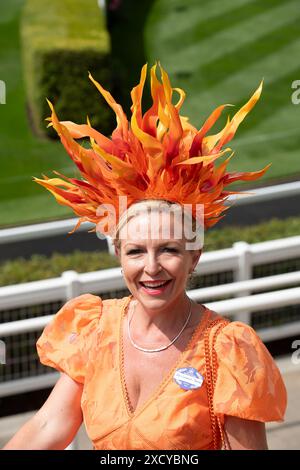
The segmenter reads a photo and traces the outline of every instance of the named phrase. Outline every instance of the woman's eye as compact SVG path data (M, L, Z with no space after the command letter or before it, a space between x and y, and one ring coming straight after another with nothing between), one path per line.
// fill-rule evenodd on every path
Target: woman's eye
M127 254L127 255L134 254L140 251L139 249L134 249L130 250Z
M175 248L167 247L163 247L163 250L166 250L170 252L176 253L179 251ZM130 250L127 254L127 255L136 254L140 252L142 250L138 249L134 249Z

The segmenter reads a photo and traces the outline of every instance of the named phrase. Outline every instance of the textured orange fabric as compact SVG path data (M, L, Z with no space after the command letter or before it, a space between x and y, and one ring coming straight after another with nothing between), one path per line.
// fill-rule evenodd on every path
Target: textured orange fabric
M94 449L143 449L187 449L196 450L212 448L212 436L205 378L204 331L212 319L222 318L206 307L202 320L197 326L191 339L185 350L180 355L176 363L148 400L133 413L129 409L126 399L126 387L121 362L120 335L121 317L133 296L120 299L103 299L90 294L84 294L66 303L45 328L37 343L37 350L42 363L64 372L77 381L84 384L81 404L87 433L94 445ZM225 414L262 421L283 421L286 405L286 390L277 366L268 351L252 328L240 322L231 322L219 333L216 343L217 358L219 365L214 398L215 411L219 414L223 423ZM200 388L184 390L173 379L174 372L180 367L194 367L203 375L204 381Z

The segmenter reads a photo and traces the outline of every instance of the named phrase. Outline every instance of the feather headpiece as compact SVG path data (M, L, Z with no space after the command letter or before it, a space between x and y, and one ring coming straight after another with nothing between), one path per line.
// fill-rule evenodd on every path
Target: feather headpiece
M117 126L112 133L110 139L93 128L89 121L85 124L77 124L70 121L59 121L52 104L48 101L52 114L48 119L60 137L62 143L81 174L82 178L70 178L55 172L58 177L41 179L33 178L36 182L48 189L55 197L58 203L72 208L79 220L73 231L77 229L82 222L89 221L98 224L100 220L103 228L109 222L110 212L98 214L97 207L108 204L115 209L116 221L121 216L118 202L119 196L127 196L127 208L133 203L146 199L160 199L194 207L202 203L205 229L213 226L223 217L222 213L229 208L224 203L230 194L240 194L235 191L225 191L225 187L237 180L256 180L266 172L271 163L259 171L247 172L226 173L227 165L233 155L230 148L224 148L233 137L239 125L259 99L262 88L262 82L246 104L237 111L220 132L212 135L207 134L228 104L218 106L210 115L199 130L188 122L188 118L180 115L180 110L185 98L185 92L179 88L172 88L168 75L159 63L161 82L157 79L156 72L157 64L151 68L151 87L152 105L143 115L142 106L142 96L147 73L147 63L141 69L140 83L131 90L132 105L131 110L132 114L129 122L120 104L89 74L90 79L116 114ZM90 138L90 149L80 145L76 139ZM214 162L228 152L232 153L217 167ZM178 92L179 98L177 103L173 103L173 93Z

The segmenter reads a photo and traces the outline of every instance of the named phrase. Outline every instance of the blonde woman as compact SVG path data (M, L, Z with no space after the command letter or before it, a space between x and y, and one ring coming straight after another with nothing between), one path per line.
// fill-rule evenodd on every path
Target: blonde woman
M116 113L118 126L109 140L90 126L58 121L52 106L51 122L84 179L59 178L36 180L54 194L59 203L71 206L80 219L94 222L100 232L112 235L126 285L131 293L127 297L102 300L98 295L84 294L67 302L45 328L37 343L37 349L41 362L60 371L61 376L46 402L30 421L26 423L3 449L64 449L73 440L83 420L94 449L148 450L187 449L267 449L265 421L283 421L286 405L286 390L279 371L269 352L251 327L238 321L230 322L204 305L192 301L187 294L187 281L200 260L203 243L202 231L215 224L225 210L224 201L229 193L222 188L237 179L258 179L267 169L251 173L224 173L228 159L216 169L214 161L230 149L221 150L233 136L239 124L259 98L261 86L218 135L205 136L225 106L217 107L198 132L179 112L184 96L183 90L171 88L167 74L161 67L162 83L157 80L154 66L151 70L151 86L153 105L143 116L140 103L147 70L143 66L140 84L132 90L132 117L129 125L121 108L106 90L91 77L101 93ZM91 138L92 149L83 148L74 140L87 136ZM119 211L119 197L128 196L125 210ZM172 104L172 93L175 89L181 95L178 104ZM200 217L196 205L203 209Z

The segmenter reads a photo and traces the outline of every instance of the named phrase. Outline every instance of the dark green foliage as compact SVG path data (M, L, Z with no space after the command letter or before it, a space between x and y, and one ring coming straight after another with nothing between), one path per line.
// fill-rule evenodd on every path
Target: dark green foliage
M27 91L27 102L33 128L39 135L56 136L55 132L51 130L46 130L45 118L49 116L50 112L46 99L47 98L53 103L60 120L69 120L78 123L85 123L88 113L92 126L99 129L103 133L107 135L112 131L114 115L107 104L88 77L88 72L106 88L111 89L110 58L110 41L106 29L104 19L96 1L88 0L54 0L46 6L43 2L36 0L28 0L25 5L22 18L22 38L24 71Z

